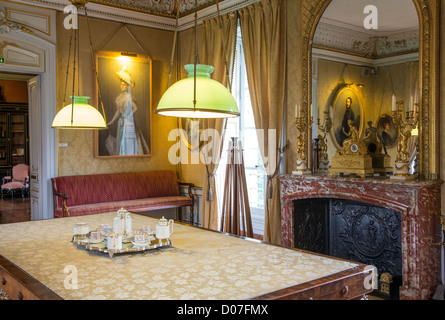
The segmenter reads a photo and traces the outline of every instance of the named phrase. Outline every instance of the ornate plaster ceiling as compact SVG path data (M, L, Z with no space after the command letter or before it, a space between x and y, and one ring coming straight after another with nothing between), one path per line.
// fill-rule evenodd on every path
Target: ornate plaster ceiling
M69 4L76 1L87 8L89 16L102 19L131 24L167 30L175 30L177 11L178 7L177 0L13 0L20 3L33 5L34 6L53 9L59 11L64 11L65 7ZM179 16L178 27L180 31L193 27L194 23L195 0L179 0ZM198 0L198 21L216 16L217 12L216 3L217 0ZM260 0L218 0L220 13L223 14L233 11ZM84 14L84 9L81 7L80 14Z
M397 32L409 30L414 28L418 28L418 19L416 9L413 2L414 1L406 0L333 0L326 9L322 16L326 19L341 22L352 27L358 27L363 28L363 21L368 14L364 12L365 7L372 4L377 9L378 15L378 27L377 32Z
M136 11L158 15L173 17L176 16L177 4L177 0L89 0L89 2L103 5ZM184 16L194 12L195 6L195 0L179 0L179 6L180 16ZM198 0L198 10L200 10L216 3L216 0ZM219 0L220 4L226 0Z
M358 55L373 59L388 57L418 52L419 48L419 27L416 9L412 1L406 0L374 0L370 2L369 0L333 0L326 9L317 27L312 44L314 47L328 49L336 51ZM365 7L371 3L378 9L378 29L367 30L364 26L364 21L368 14L364 12Z

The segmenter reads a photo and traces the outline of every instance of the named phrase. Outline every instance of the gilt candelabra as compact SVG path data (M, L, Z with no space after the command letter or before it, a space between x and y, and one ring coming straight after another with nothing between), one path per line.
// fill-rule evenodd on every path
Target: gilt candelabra
M310 121L309 122L308 111L306 110L300 110L299 105L296 108L296 126L298 134L297 141L297 151L296 170L292 172L297 175L302 175L311 174L308 163L309 158L308 155L308 147L307 143L308 141L307 136L309 131L312 127L313 118L311 113Z
M392 116L395 125L398 129L399 133L399 140L397 148L397 155L394 166L394 175L390 178L402 180L414 179L414 175L410 174L409 160L410 154L407 150L408 144L408 140L411 136L411 131L417 127L418 123L418 115L417 104L412 106L407 112L403 101L398 101L393 104Z
M317 124L319 131L323 134L319 134L318 137L320 145L320 154L318 164L318 169L323 170L328 170L329 168L329 162L327 148L327 135L330 131L332 127L332 119L330 115L329 111L326 112L325 113L324 111L325 115L324 125L321 124L321 121L319 117L317 120Z

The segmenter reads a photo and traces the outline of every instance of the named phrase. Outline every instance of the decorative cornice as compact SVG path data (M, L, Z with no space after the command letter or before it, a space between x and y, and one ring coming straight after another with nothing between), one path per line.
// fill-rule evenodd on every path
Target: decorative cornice
M388 33L382 33L363 31L367 29L358 30L333 23L325 19L321 19L317 27L312 44L315 47L330 49L375 59L405 54L419 51L419 32L418 28L404 31Z
M176 24L176 15L169 12L172 8L167 5L174 0L143 0L145 1L160 5L161 7L152 6L153 11L149 10L147 5L143 8L116 3L113 6L111 0L91 0L86 5L88 11L88 15L92 17L108 20L170 31L174 31ZM191 4L195 5L193 0L181 1L180 10L181 16L178 20L178 30L182 31L194 26L194 14L189 13ZM72 3L68 0L15 0L14 2L61 11L68 5ZM197 3L199 7L198 18L200 21L206 19L211 18L217 15L216 5L213 0L201 0ZM219 0L220 13L223 14L233 11L260 0ZM80 9L78 13L83 14L84 10ZM161 6L165 3L165 8ZM161 11L155 11L156 8Z

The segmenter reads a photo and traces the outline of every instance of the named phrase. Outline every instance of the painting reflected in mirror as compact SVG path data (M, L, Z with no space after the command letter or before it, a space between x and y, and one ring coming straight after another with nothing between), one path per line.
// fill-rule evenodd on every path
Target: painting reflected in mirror
M335 145L338 149L343 147L343 143L351 134L351 129L348 122L352 120L352 125L361 136L363 125L363 107L358 93L351 87L346 87L339 90L337 93L333 103L333 128L332 126L333 133L331 136Z
M377 129L380 134L382 141L381 141L384 145L386 148L390 148L394 147L397 143L398 139L398 132L397 128L394 123L392 116L387 114L382 114L379 118L377 122Z

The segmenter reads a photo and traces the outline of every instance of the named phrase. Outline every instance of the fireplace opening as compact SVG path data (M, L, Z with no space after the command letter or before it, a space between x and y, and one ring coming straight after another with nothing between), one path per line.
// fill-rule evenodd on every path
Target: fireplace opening
M402 255L401 232L401 214L392 210L374 205L356 201L339 199L312 198L294 201L294 242L296 248L375 266L378 272L379 283L373 294L386 299L399 300L399 288L402 284Z

